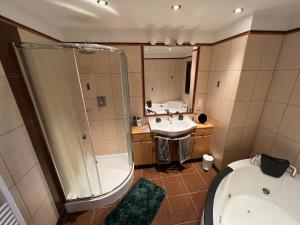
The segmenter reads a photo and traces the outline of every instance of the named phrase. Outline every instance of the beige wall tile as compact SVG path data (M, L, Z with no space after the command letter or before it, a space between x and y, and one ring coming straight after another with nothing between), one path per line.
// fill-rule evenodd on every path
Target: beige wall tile
M207 89L208 77L209 76L208 72L198 72L197 82L196 87L196 93L203 94L203 93L207 93Z
M108 120L115 119L114 102L114 98L106 98L106 106L98 108L99 108L100 116L101 120Z
M236 96L236 100L239 101L248 101L250 100L253 93L254 88L257 76L257 71L243 71L241 74L238 86L238 88Z
M0 107L1 105L0 112L0 135L23 124L23 121L20 114L13 96L11 91L7 80L6 77L0 77Z
M270 100L282 103L288 103L291 94L298 75L298 71L278 71L274 74L273 78L268 95L267 99Z
M222 163L222 167L224 167L229 164L233 162L238 160L245 159L249 158L249 154L248 152L244 152L239 150L236 150L232 151L228 151L224 152L223 162Z
M281 50L280 55L278 62L277 69L280 70L299 69L300 69L300 60L299 62L300 54L300 44L299 46L300 38L300 32L296 32L296 33L289 34L285 36L283 45Z
M263 52L267 37L265 36L267 35L250 35L248 39L245 56L244 55L243 70L258 70L261 62Z
M96 99L85 99L85 105L87 113L87 114L89 121L96 120L101 120L100 109L98 108L97 101Z
M85 74L83 73L89 74L94 73L93 62L93 60L92 55L82 54L77 51L76 52L76 58L77 62L78 70L80 74Z
M300 143L297 143L285 137L278 135L277 134L273 147L272 146L271 156L272 154L275 158L276 157L289 160L292 165L295 161L296 157L298 154L300 150Z
M259 120L261 116L265 101L251 101L248 113L247 115L246 126L257 126L259 122Z
M232 41L227 41L220 44L219 45L219 49L217 57L216 66L216 71L223 71L228 69L229 61L231 46Z
M260 65L260 70L274 70L275 67L277 62L280 51L282 44L284 36L285 35L267 35L267 38L266 43L264 48Z
M263 128L259 127L256 134L255 141L254 140L252 155L256 154L260 154L264 153L267 154L270 152L274 142L276 134Z
M239 149L243 135L244 129L244 127L240 128L233 128L229 129L226 145L226 147L225 151L234 151L239 150Z
M264 106L264 107L259 125L260 126L274 132L277 132L283 117L287 105L274 102L266 102Z
M298 169L296 170L300 171L300 154L298 154L295 161L294 166ZM299 173L299 172L298 171L298 173Z
M122 47L124 48L127 59L128 72L142 72L141 63L142 58L141 55L142 47L140 46L125 46L127 47Z
M250 102L235 102L232 114L230 125L231 128L243 127L245 125L248 112L250 104Z
M82 90L84 98L96 98L97 94L95 78L96 77L92 74L83 74L81 75L80 76L80 80L82 88Z
M300 119L300 107L288 106L284 115L279 131L280 134L293 140L297 142L300 142Z
M199 50L200 52L198 68L198 71L209 71L210 62L211 56L212 47L210 46L201 46Z
M16 186L11 187L9 190L13 198L24 219L27 223L31 221L32 219L32 218L22 198ZM55 224L54 222L53 224Z
M123 96L122 89L122 83L120 74L111 74L111 82L113 97L121 97Z
M106 96L107 98L109 97L113 97L112 80L110 75L108 74L104 74L106 75L96 75L95 78L97 94L99 96Z
M241 37L233 39L232 42L231 46L229 62L228 69L231 70L241 70L243 64L244 56L246 48L248 37L248 35L246 35Z
M6 166L4 161L3 160L1 156L0 158L0 174L8 188L11 188L14 184L14 182L8 170L7 166Z
M89 122L91 131L92 139L94 141L100 140L103 139L104 135L103 125L102 122L104 121L91 121Z
M119 74L120 72L120 58L119 53L115 52L109 52L108 55L109 59L109 63L110 73L115 73Z
M295 85L290 99L289 104L297 106L300 106L300 74L299 76L300 72L298 75L298 78Z
M130 97L130 101L131 115L134 116L138 116L142 118L143 116L143 101L142 97Z
M48 196L37 211L36 212L33 217L36 225L54 225L58 219L58 214L51 196Z
M17 184L18 189L31 215L34 215L35 213L42 204L44 200L48 195L48 188L45 180L39 165L36 164Z
M110 72L109 69L109 61L108 52L96 51L96 53L94 54L92 54L92 58L93 66L94 73L97 73L106 74Z
M255 84L253 93L252 98L252 100L265 100L270 86L273 74L273 71L258 71L257 78Z
M29 137L26 130L24 126L17 128L10 132L4 135L0 136L0 152L9 170L11 175L15 182L17 182L37 163L37 159Z
M128 74L129 82L129 88L130 96L137 97L142 97L142 77L141 73L130 73Z
M251 152L255 137L257 128L256 126L247 126L249 127L245 127L244 130L240 145L240 150L246 152L246 151Z

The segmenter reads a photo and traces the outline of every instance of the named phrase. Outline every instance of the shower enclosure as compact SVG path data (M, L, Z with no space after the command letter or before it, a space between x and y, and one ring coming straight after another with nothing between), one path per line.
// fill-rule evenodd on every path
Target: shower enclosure
M93 44L44 44L22 43L14 47L24 78L32 99L49 149L67 200L66 207L69 212L102 206L111 202L126 192L130 186L133 178L133 170L130 122L130 109L128 81L126 59L124 51L111 47Z

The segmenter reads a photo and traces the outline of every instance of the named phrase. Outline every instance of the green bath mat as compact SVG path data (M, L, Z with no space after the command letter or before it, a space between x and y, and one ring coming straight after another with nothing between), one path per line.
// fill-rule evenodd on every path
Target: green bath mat
M141 178L133 188L128 192L126 196L112 211L106 218L105 224L108 225L150 225L160 206L165 196L165 191L160 187L149 181L145 179Z

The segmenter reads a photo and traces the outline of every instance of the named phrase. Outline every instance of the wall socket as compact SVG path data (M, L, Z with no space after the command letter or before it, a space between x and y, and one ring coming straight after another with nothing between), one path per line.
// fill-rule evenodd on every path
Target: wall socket
M105 107L106 105L106 96L97 96L97 99L98 107Z

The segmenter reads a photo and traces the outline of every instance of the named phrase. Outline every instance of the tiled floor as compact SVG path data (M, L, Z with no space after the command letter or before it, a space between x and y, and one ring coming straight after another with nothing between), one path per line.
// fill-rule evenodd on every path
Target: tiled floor
M217 173L214 169L207 173L201 169L201 162L185 163L185 169L180 172L173 170L168 171L168 173L155 171L155 168L137 169L135 171L135 181L142 177L150 180L165 189L167 194L156 216L153 221L152 225L173 225L177 224L192 225L200 224L201 217L205 199L208 188L212 180ZM84 212L70 215L65 225L104 225L105 218L117 203L113 205Z

